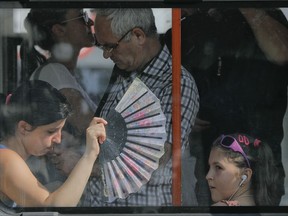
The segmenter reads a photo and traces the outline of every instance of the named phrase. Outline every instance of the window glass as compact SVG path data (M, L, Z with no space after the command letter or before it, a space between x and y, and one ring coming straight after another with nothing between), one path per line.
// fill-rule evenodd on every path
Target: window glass
M158 1L148 5L119 2L119 8L145 8L151 4L158 35L157 42L149 44L149 49L143 47L155 39L144 27L134 26L123 33L124 26L118 26L118 35L104 28L96 32L98 23L94 25L97 8L105 8L105 2L101 7L101 1L80 3L75 1L57 5L56 1L40 3L32 0L26 4L3 2L0 6L0 78L1 108L5 106L6 97L26 81L40 78L51 83L67 97L79 119L68 119L61 135L63 145L58 146L64 161L56 163L56 156L50 161L48 156L38 158L32 154L25 158L28 166L36 177L48 190L53 191L58 189L84 152L86 128L94 115L109 117L112 123L108 125L107 134L120 143L111 142L120 148L104 149L110 159L126 148L134 171L138 169L134 177L122 161L114 161L112 168L103 169L107 162L101 151L98 159L103 167L94 167L91 177L78 204L71 208L57 207L20 206L4 193L4 179L0 177L0 213L39 212L59 212L64 215L77 214L93 214L97 212L105 214L146 214L150 215L169 214L194 214L212 215L238 213L236 209L224 206L242 204L243 214L258 213L285 214L285 208L288 204L288 182L285 176L288 172L287 122L288 44L288 4L266 4L262 7L247 4L242 6L230 2L229 7L225 7L225 3L213 4L202 2L199 6L190 4L180 5L163 4ZM116 109L109 110L120 96L111 96L110 93L123 96L135 77L145 84L140 91L131 91L125 106L145 89L158 99L152 102L157 104L163 119L158 119L160 126L153 121L148 127L146 122L142 121L136 126L137 132L146 134L139 139L136 148L129 139L129 128ZM32 43L33 39L27 32L24 21L31 9L55 8L55 10L71 8L71 11L57 20L51 21L38 26L53 35L52 40L57 38L58 42L51 46L46 44L53 52ZM178 85L172 87L173 77L177 76L176 69L171 66L175 59L181 59L182 83L180 118L173 114L176 99L172 92ZM124 187L137 187L133 185L142 184L133 194L140 191L148 196L145 202L131 201L114 203L115 194L125 194ZM153 84L142 81L157 75L153 60L164 61L160 53L165 46L169 61L162 64L171 71L171 76L161 75L163 80L153 80ZM160 50L142 65L135 69L135 76L128 79L129 74L117 75L123 71L121 63L122 57L133 66L150 54L159 44ZM268 145L275 162L274 171L266 161L261 161L262 152L257 151L258 143L255 139ZM100 190L97 198L92 190L101 183L93 183L93 178L98 175L109 187L115 187L116 193L105 198L105 190ZM163 157L167 152L171 151L164 167L171 163L169 170L178 162L171 159L181 155L179 170L166 179L165 172L161 168ZM173 30L173 13L179 8L180 33L177 42ZM157 133L163 141L160 148L153 141L146 143L146 138ZM152 184L162 181L162 188L145 187L153 174L158 176L153 179ZM179 120L180 129L179 140L172 139L178 135L173 127ZM217 142L220 149L229 151L211 154ZM85 33L91 37L90 45L81 38ZM7 140L1 131L0 146L6 144ZM30 62L35 56L31 51L33 47L37 53L38 62ZM176 180L181 186L182 192L173 189ZM173 147L173 141L179 142L178 155ZM52 64L48 72L37 72L48 65ZM236 167L231 178L228 172L232 165ZM0 159L0 172L4 172L4 162ZM69 64L61 64L70 57L75 57ZM134 106L130 111L143 115ZM114 91L110 84L123 87ZM28 141L35 140L26 138L23 142L26 149ZM160 84L171 84L169 91ZM263 190L256 185L265 185L269 190ZM228 139L221 137L222 133L233 137ZM245 133L252 137L245 143ZM129 179L124 183L120 181L121 177ZM229 184L235 180L235 184L231 190ZM174 203L180 197L181 206ZM62 167L61 162L72 159ZM99 198L108 199L108 202L101 202ZM274 193L270 194L270 188L275 187ZM3 119L0 126L4 129L5 124ZM81 147L73 149L77 142ZM38 40L44 35L37 33ZM224 205L214 208L215 203ZM212 180L221 178L221 183ZM139 52L131 51L133 46ZM153 112L142 107L148 113ZM184 105L191 106L184 110ZM253 150L248 149L253 144ZM170 147L165 146L167 141ZM254 192L260 195L255 197ZM59 57L59 62L54 59ZM114 8L108 3L108 7Z

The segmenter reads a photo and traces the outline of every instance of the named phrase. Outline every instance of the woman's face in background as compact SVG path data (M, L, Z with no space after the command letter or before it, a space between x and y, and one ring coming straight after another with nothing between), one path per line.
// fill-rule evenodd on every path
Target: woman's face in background
M88 24L85 20L83 16L83 9L71 9L66 13L65 20L68 22L63 23L64 29L64 34L63 38L65 39L65 42L69 43L74 47L80 49L84 47L89 47L93 46L95 42L94 35L92 32L92 27L94 23L90 18Z

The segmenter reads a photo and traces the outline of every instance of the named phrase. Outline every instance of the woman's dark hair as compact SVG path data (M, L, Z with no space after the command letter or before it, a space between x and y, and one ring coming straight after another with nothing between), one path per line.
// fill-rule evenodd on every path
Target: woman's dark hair
M35 45L39 45L42 49L47 50L51 50L52 46L54 45L54 41L53 37L51 33L51 29L54 24L60 23L65 20L65 16L67 12L70 9L44 8L35 8L31 9L24 21L24 26L27 31L29 39L31 39L33 44Z
M22 79L27 80L36 68L41 65L46 61L46 57L39 52L35 49L35 45L38 45L41 49L45 50L50 51L55 43L52 33L51 29L54 24L60 23L65 20L65 15L69 9L49 8L32 8L28 14L24 21L24 26L27 32L27 38L24 38L20 49L20 56L22 60L22 68L25 72L27 76Z
M6 102L6 105L1 105L0 119L1 135L1 139L6 138L15 134L15 129L18 122L22 120L28 122L33 128L37 128L36 127L53 123L59 120L67 118L71 112L71 107L67 100L58 90L53 87L48 83L44 81L38 80L31 81L27 81L22 84L13 92L8 102Z
M233 133L235 134L223 135L225 136L233 137L240 145L247 157L249 161L252 171L252 178L251 182L255 201L256 205L261 206L265 206L276 205L278 187L277 184L278 173L275 165L272 151L268 144L264 142L254 138L246 134L238 133ZM218 137L213 144L212 148L220 148L225 154L237 167L242 168L247 168L248 166L246 161L244 157L241 153L236 152L231 149L223 147L220 142L223 137L223 136Z

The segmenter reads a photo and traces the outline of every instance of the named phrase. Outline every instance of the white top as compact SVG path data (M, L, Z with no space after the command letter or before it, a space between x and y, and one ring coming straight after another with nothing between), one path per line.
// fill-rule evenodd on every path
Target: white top
M36 79L48 82L49 83L55 88L59 90L66 88L69 88L74 89L79 91L89 106L91 110L95 112L97 107L95 103L92 101L87 93L80 85L75 78L70 72L63 64L57 63L48 63L41 68L37 78ZM35 79L36 71L39 69L36 69L33 73L30 78L30 80L34 80Z

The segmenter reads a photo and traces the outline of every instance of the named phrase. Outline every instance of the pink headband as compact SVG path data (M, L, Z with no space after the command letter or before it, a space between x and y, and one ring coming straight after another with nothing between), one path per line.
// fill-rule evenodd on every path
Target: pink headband
M256 148L260 146L258 145L262 142L258 139L255 139L254 143L254 147L256 147Z
M243 143L248 146L250 143L250 139L244 135L238 135L238 141L241 143ZM262 141L256 138L253 143L253 144L255 148L259 147L259 145L261 142Z

